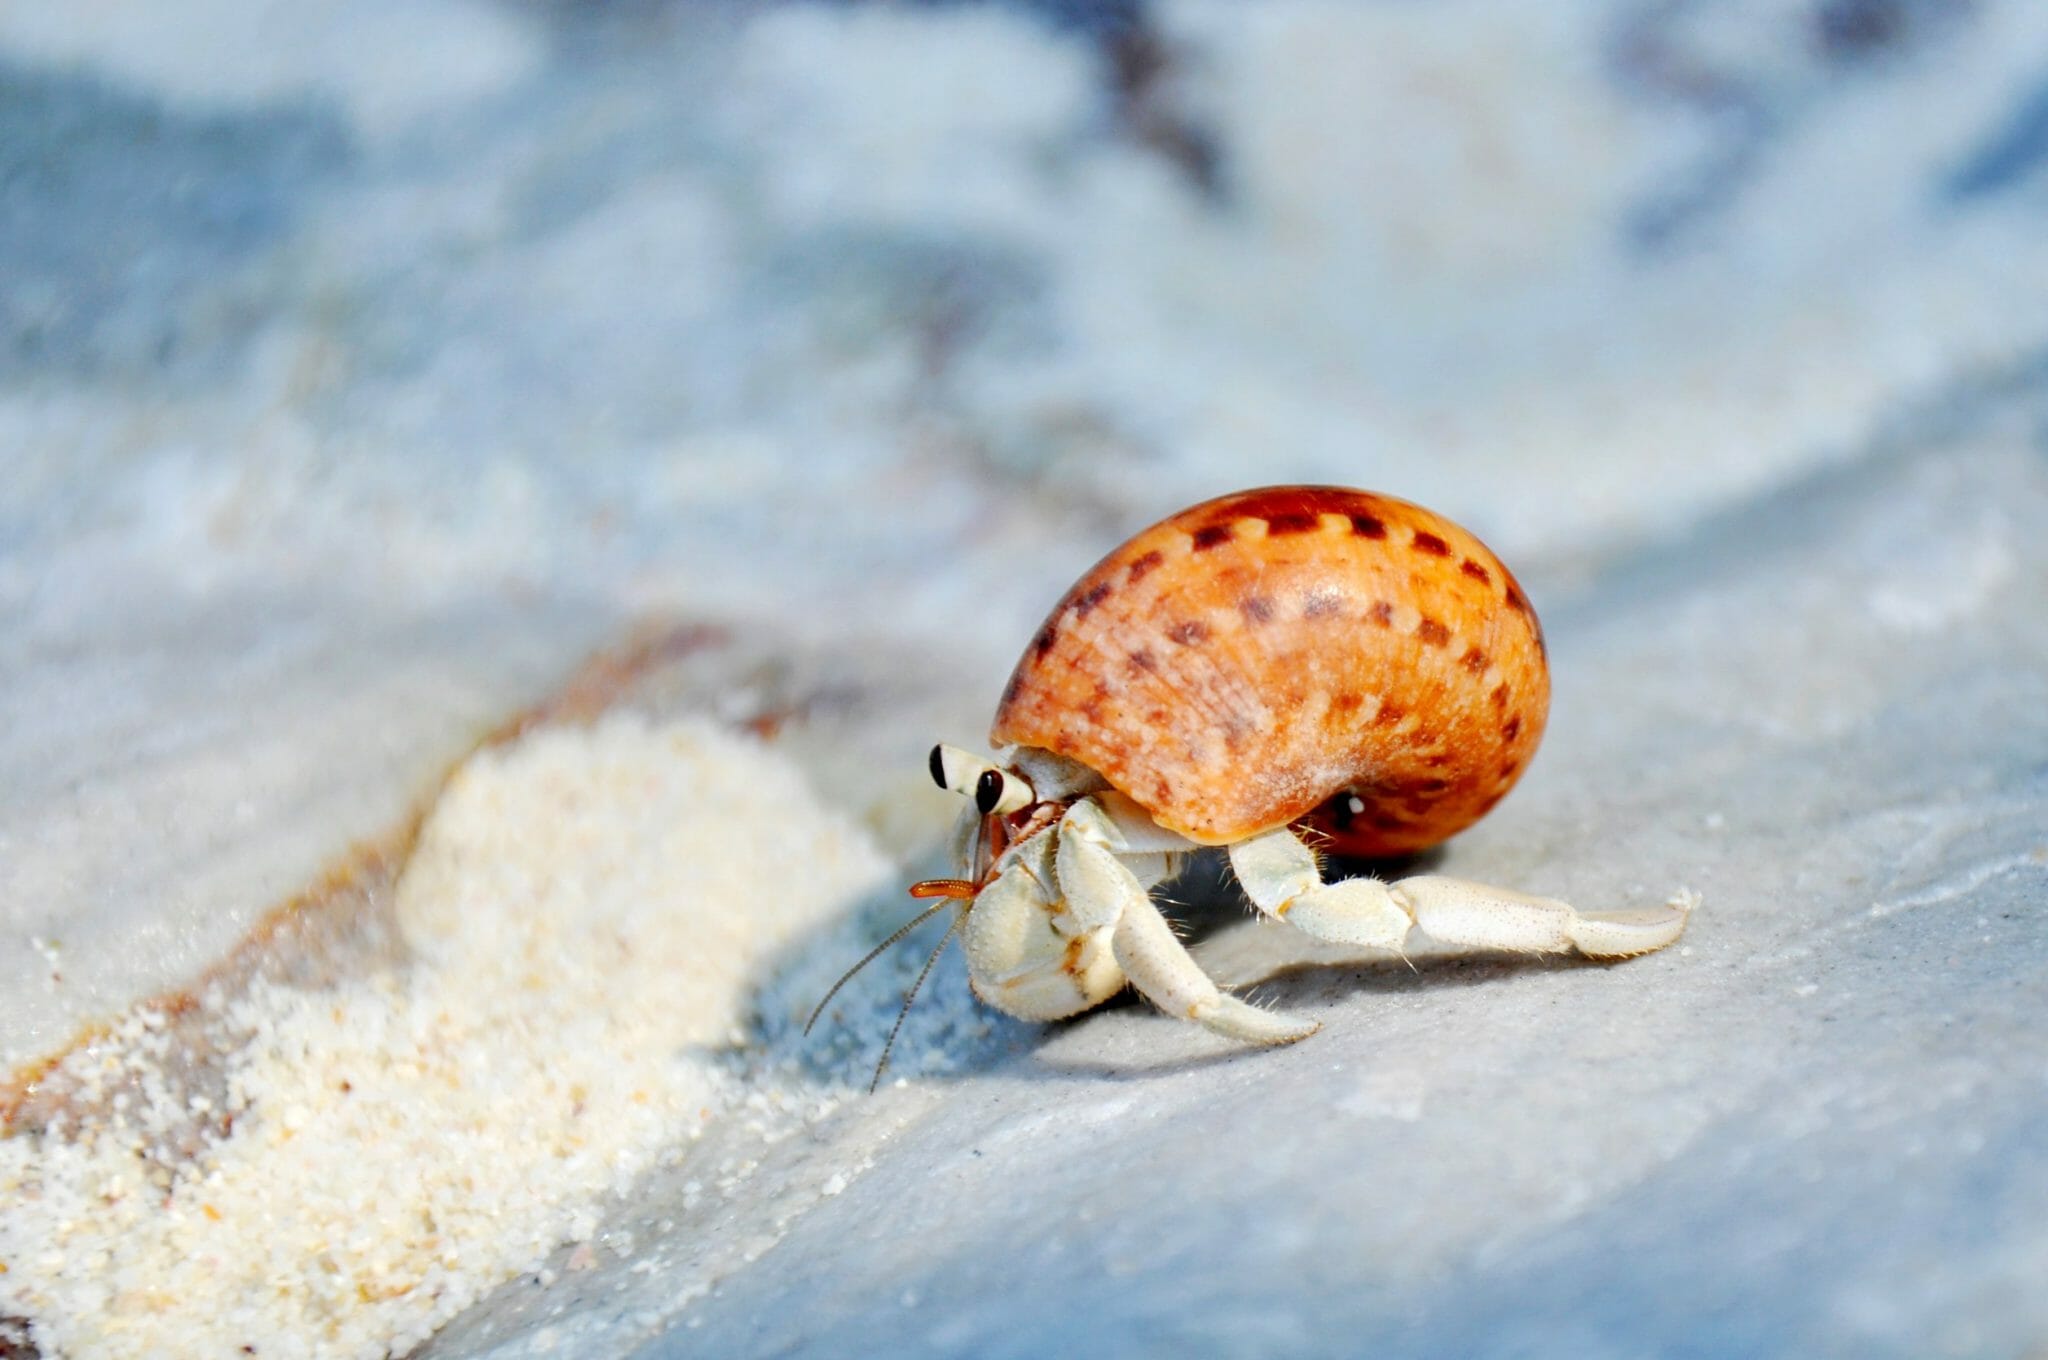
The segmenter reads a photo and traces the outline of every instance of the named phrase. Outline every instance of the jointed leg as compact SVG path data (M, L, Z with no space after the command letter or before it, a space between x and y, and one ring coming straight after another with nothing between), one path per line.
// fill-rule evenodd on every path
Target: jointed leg
M1057 851L1054 863L1062 911L1058 926L1068 934L1113 925L1129 910L1150 906L1148 887L1117 852L1125 848L1124 838L1102 809L1090 799L1082 799L1069 809L1057 827Z
M1093 800L1082 800L1061 820L1056 870L1066 911L1082 929L1114 922L1113 951L1128 980L1148 999L1170 1015L1191 1019L1231 1038L1260 1043L1291 1042L1314 1032L1318 1024L1262 1010L1222 993L1190 957L1150 899L1146 885L1126 862L1135 848L1147 861L1168 851L1137 842Z
M1120 793L1105 791L1075 802L1058 826L1058 873L1061 890L1071 904L1078 898L1116 899L1116 906L1148 896L1150 887L1173 873L1182 855L1196 848L1193 843L1156 825L1145 811ZM1090 914L1085 906L1071 908L1090 915L1090 924L1105 924L1115 919L1114 909ZM1131 893L1130 880L1136 881L1137 894Z
M1562 952L1574 949L1593 957L1627 957L1660 949L1680 937L1696 899L1684 894L1661 907L1583 914L1564 902L1439 876L1416 876L1388 885L1364 878L1323 884L1313 853L1289 829L1281 828L1229 847L1232 867L1257 907L1320 939L1398 949L1412 924L1444 943L1527 952Z
M1418 876L1397 881L1390 890L1411 911L1417 924L1430 936L1445 943L1482 948L1534 952L1576 952L1595 958L1626 958L1660 949L1679 939L1698 897L1684 892L1659 907L1583 913L1562 901L1441 876Z
M1229 846L1232 869L1257 908L1319 939L1398 950L1415 920L1380 882L1368 879L1353 879L1325 885L1314 854L1293 832L1283 827Z
M1316 1022L1258 1008L1221 992L1190 956L1155 907L1149 903L1126 912L1112 937L1116 956L1128 979L1142 995L1169 1015L1190 1019L1226 1037L1262 1044L1288 1043L1307 1037L1321 1026Z

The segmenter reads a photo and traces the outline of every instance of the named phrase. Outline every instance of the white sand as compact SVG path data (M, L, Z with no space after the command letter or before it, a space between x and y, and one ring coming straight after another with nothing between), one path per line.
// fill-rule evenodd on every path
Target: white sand
M45 1355L108 1356L233 1353L376 1356L409 1348L495 1283L538 1266L551 1248L594 1232L599 1202L693 1135L732 1096L712 1053L736 1039L757 973L779 945L833 915L887 870L859 830L819 805L791 767L759 746L696 723L655 728L621 715L590 730L547 730L473 759L450 783L398 888L398 911L416 962L328 993L272 989L218 1006L224 1023L258 1035L231 1068L232 1130L189 1169L160 1170L138 1150L191 1112L161 1095L82 1135L0 1141L0 1312L33 1316ZM162 1062L161 1017L142 1010L125 1017L112 1041L71 1061L146 1070Z

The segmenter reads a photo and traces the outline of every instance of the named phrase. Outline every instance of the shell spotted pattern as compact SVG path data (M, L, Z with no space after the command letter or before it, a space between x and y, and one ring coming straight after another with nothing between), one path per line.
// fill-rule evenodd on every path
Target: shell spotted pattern
M1534 753L1547 717L1549 682L1540 625L1514 578L1476 537L1430 510L1390 497L1340 487L1280 487L1239 493L1197 505L1145 530L1106 556L1067 593L1020 660L995 717L992 740L1046 749L1088 765L1147 809L1161 824L1204 844L1223 844L1302 819L1328 835L1328 849L1358 855L1394 855L1435 844L1476 821L1513 786Z

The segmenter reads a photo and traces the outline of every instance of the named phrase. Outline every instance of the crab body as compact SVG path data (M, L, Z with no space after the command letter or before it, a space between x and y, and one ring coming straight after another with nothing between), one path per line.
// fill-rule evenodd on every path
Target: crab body
M1162 1009L1239 1040L1272 1044L1306 1037L1317 1023L1253 1007L1220 991L1188 955L1149 896L1191 850L1221 845L1254 908L1322 940L1397 950L1417 926L1441 942L1474 948L1623 957L1660 949L1681 935L1695 899L1684 893L1657 907L1584 914L1563 902L1440 876L1324 881L1311 840L1348 854L1387 855L1432 846L1482 817L1519 778L1542 735L1550 692L1540 625L1514 577L1475 537L1439 515L1391 497L1334 487L1275 487L1218 498L1169 517L1116 548L1068 591L1020 659L994 718L995 761L944 745L930 753L934 780L971 800L954 845L968 877L917 884L914 894L955 898L974 990L994 1007L1025 1019L1052 1020L1092 1008L1129 983Z

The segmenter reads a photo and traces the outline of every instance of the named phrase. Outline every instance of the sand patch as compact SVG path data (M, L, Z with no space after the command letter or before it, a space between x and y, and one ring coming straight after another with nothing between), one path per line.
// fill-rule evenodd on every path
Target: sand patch
M716 1055L739 1038L756 975L774 950L835 914L889 871L885 859L853 824L821 806L793 767L758 744L696 720L659 725L621 713L587 728L544 728L473 757L447 784L395 889L404 960L323 990L260 982L246 996L202 995L198 1003L250 1038L228 1063L224 1110L193 1110L194 1094L149 1075L170 1056L163 1012L142 1007L63 1063L82 1084L140 1079L93 1128L54 1127L0 1141L0 1312L34 1319L33 1342L46 1354L110 1356L215 1353L376 1356L409 1348L494 1284L537 1267L552 1248L594 1232L600 1203L688 1139L737 1096ZM170 1163L150 1154L163 1129L188 1127L198 1115L208 1128L196 1157Z

